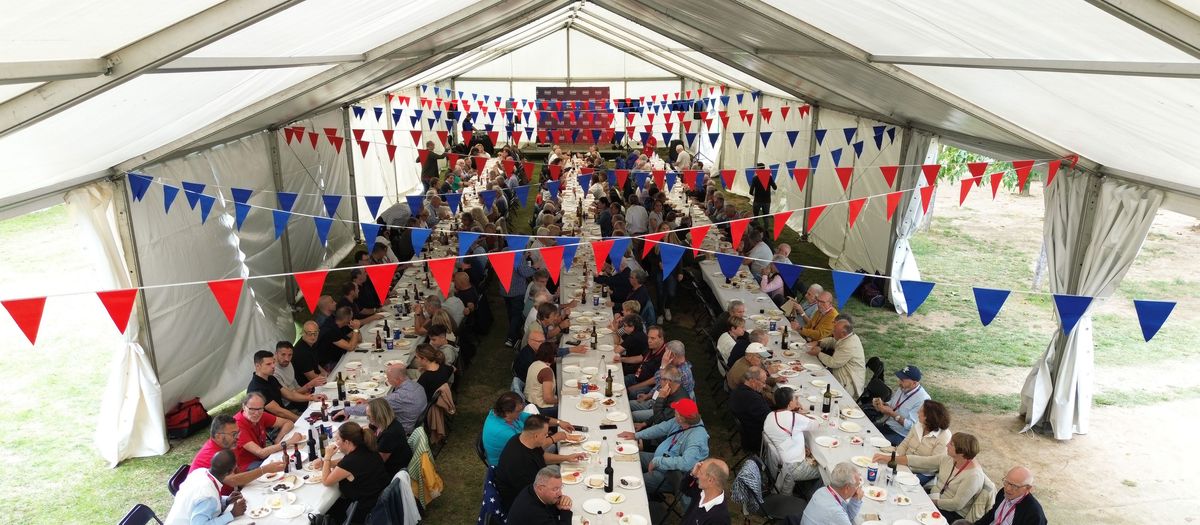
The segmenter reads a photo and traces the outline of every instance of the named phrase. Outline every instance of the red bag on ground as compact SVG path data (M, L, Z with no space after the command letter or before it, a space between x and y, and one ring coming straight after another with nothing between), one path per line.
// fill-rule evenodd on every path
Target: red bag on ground
M181 402L173 409L165 414L168 439L182 439L208 427L212 420L198 398Z

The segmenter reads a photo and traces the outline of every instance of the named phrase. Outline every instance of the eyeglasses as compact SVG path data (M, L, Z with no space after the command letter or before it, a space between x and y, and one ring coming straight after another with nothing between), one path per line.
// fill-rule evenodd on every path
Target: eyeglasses
M245 409L246 410L250 412L261 412L265 410L265 407L252 407L246 406Z
M308 330L302 332L305 335L319 335L319 331L306 331Z
M231 432L225 432L223 431L217 433L231 436L232 437L236 437L240 434L240 430L235 430Z
M1016 489L1028 487L1030 485L1024 484L1018 484L1011 482L1007 480L1003 480L1003 484L1005 488L1009 488Z

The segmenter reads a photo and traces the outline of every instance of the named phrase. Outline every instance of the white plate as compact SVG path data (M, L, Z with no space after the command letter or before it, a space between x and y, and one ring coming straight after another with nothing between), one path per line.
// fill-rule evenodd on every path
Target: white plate
M589 409L583 403L582 399L578 404L577 402L576 408L581 411L588 412L595 411L601 406L599 402L594 402Z
M586 441L588 437L588 434L581 432L577 432L573 433L568 433L564 441L569 444L576 444L581 443Z
M817 404L821 404L822 400L821 396L813 395L808 395L807 400L811 403Z
M359 350L370 350L374 349L374 344L372 343L362 343L355 347Z
M625 413L620 411L614 411L606 414L606 419L612 422L621 422L627 420L629 416Z
M789 344L789 348L792 350L801 350L806 345L802 342L795 341L790 343Z
M602 352L611 352L614 350L614 346L610 344L599 344L596 349Z
M253 519L261 519L271 514L272 510L268 507L260 507L253 509L247 509L245 515L250 517Z
M864 456L855 456L851 458L851 462L858 466L866 468L870 466L873 462L871 458Z
M616 453L624 455L628 455L637 454L639 450L638 446L632 442L624 442L618 444L615 448Z
M616 484L617 487L628 489L639 489L644 485L640 476L623 476Z
M805 369L811 372L816 372L823 371L824 367L822 365L813 363L807 363L803 365Z
M305 513L306 509L303 505L290 505L276 511L276 517L283 519L291 519L296 518Z
M315 473L305 474L301 475L302 480L306 484L316 484L321 483L322 479L322 475L319 471Z
M579 365L567 365L563 367L563 372L566 373L575 374L579 373L580 369Z
M892 502L900 506L906 506L911 504L911 500L908 496L902 495L896 495L892 497Z
M782 377L795 377L799 375L799 372L789 369L783 369L778 372L778 375Z
M625 495L618 492L613 492L609 493L606 493L604 498L608 502L612 504L620 504L626 501L627 497Z
M648 525L649 521L645 518L641 516L637 515L625 515L618 521L619 525Z
M593 366L589 366L581 369L581 372L586 375L595 376L598 372L598 368Z
M273 492L281 492L294 490L304 485L302 480L296 474L287 474L281 479L275 482L269 483L268 491ZM287 485L287 488L275 488L280 485Z
M570 485L574 485L578 484L582 482L584 476L582 471L569 471L562 473L562 480L563 484Z
M838 440L830 436L819 436L814 440L817 444L824 447L833 448L837 447L840 443Z
M843 421L839 426L840 429L845 432L854 433L860 432L862 429L861 425L853 422L847 421Z
M257 479L260 480L258 481L272 483L280 479L284 476L284 472L272 472L264 475Z
M625 391L625 387L623 384L615 383L614 383L613 387L613 391L616 392L621 392Z
M906 485L915 486L920 484L919 478L914 474L910 472L898 472L895 478L896 482Z
M602 475L592 475L586 477L585 481L585 485L591 488L603 488L605 485L605 477Z
M841 416L852 419L864 418L865 414L860 410L856 408L852 407L846 407L841 409Z
M930 512L923 512L917 515L917 520L921 523L927 525L943 525L947 523L944 517L939 514L938 518L934 518Z
M295 502L296 496L294 493L286 492L284 493L279 493L268 496L266 500L266 506L267 506L273 509L280 509Z
M349 370L358 369L362 367L362 363L358 361L350 361L345 364L344 369Z
M869 438L868 442L871 446L879 448L884 447L892 447L891 443L885 438L878 436L873 436Z
M887 490L881 487L869 486L864 488L864 497L877 501L887 501Z
M597 333L600 335L608 335L612 334L612 330L608 328L602 327L601 328L597 328Z
M812 385L818 388L825 388L828 384L829 383L823 380L815 379L811 381Z
M582 448L587 452L594 454L599 452L602 447L601 441L591 440L593 441L588 441L582 444Z
M612 505L603 499L596 498L585 501L582 506L583 510L591 514L596 514L598 515L607 513L612 510Z
M358 388L363 389L373 389L379 386L377 382L371 381L366 381L358 383Z
M578 389L578 379L568 379L564 381L564 386L569 389Z

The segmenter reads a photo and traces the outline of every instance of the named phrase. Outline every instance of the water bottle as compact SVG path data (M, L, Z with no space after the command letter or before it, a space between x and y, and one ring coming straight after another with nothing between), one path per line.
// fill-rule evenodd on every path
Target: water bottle
M586 395L589 390L589 384L588 379L586 375L580 377L579 382L579 386L581 395Z

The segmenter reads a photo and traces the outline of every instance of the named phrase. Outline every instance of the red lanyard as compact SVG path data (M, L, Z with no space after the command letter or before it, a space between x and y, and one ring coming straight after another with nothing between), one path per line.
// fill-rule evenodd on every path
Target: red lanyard
M836 503L840 506L844 506L842 498L831 488L827 486L826 488L829 492L835 499Z
M917 393L923 387L919 386L911 391L909 394L904 396L899 399L895 405L892 406L893 410L897 410L901 406L909 399Z
M778 420L778 412L774 412L774 419L777 426L790 437L793 435L793 432L787 428L781 425ZM793 428L795 421L795 416L793 413Z
M954 479L966 469L972 462L972 460L968 460L963 466L956 471L952 471L951 475L947 479L943 486L943 491L949 486L953 479Z
M208 473L207 473L210 480L214 485L214 488L217 490L218 494L221 492L221 485L210 472Z
M1005 520L1015 513L1016 506L1022 501L1025 496L1022 496L1010 504L1012 505L1005 509L997 512L993 525L999 525L1003 524Z

